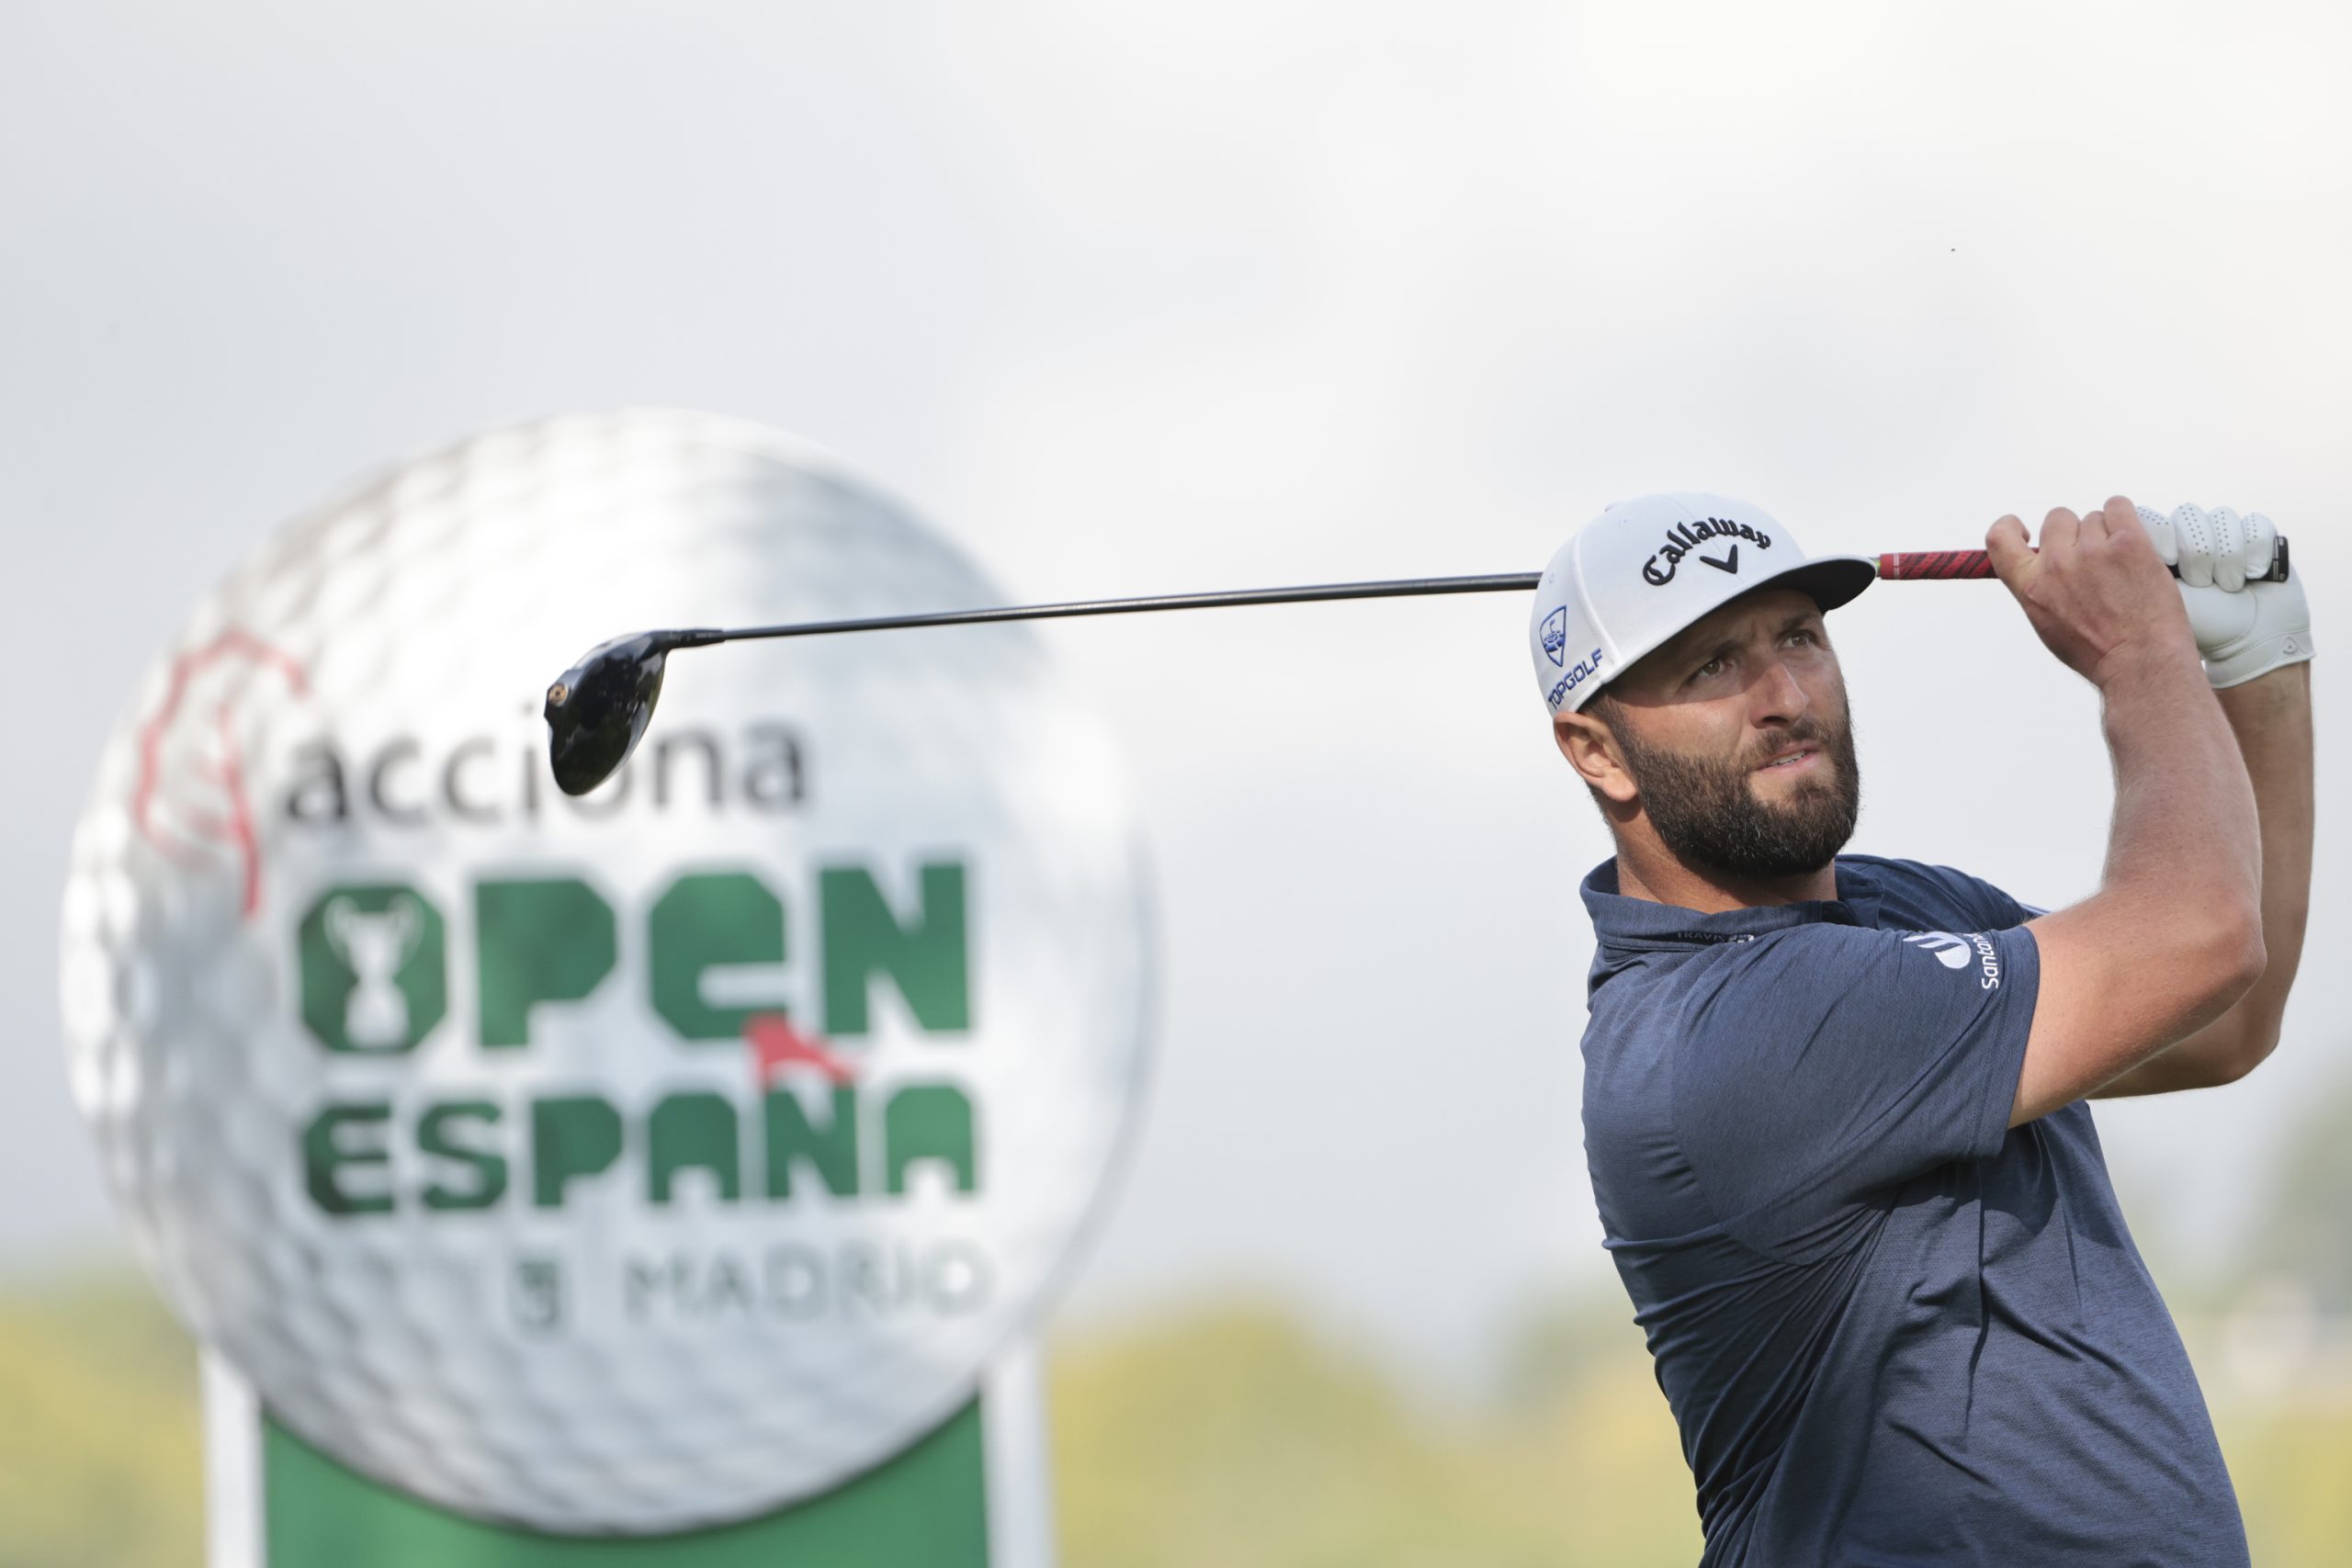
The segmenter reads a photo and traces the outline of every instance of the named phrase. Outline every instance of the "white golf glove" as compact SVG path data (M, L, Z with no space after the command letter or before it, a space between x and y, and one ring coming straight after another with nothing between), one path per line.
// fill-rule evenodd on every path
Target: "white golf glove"
M2260 513L2240 516L2226 507L2208 511L2184 504L2167 516L2143 505L2137 509L2166 564L2177 567L2180 588L2209 680L2215 689L2241 684L2284 665L2307 660L2312 657L2309 608L2300 575L2292 570L2283 583L2248 581L2269 568L2278 531Z

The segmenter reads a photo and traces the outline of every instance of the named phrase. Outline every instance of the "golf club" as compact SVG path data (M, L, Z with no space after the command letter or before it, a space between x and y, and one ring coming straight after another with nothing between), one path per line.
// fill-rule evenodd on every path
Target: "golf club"
M616 638L593 648L548 688L545 704L552 773L567 795L585 795L619 768L640 740L661 692L670 651L729 642L851 633L1196 609L1533 590L1541 574L1523 572L1190 593L918 614L729 629L702 628L648 631ZM1945 581L1989 578L1996 574L1984 549L1882 553L1876 574L1890 581ZM2288 540L2279 536L2269 567L2256 581L2285 581L2289 568Z

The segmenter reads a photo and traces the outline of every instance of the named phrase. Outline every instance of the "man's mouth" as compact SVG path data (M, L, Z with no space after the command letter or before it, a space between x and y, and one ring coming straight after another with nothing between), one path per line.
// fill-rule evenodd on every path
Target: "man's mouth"
M1759 773L1804 771L1811 766L1820 756L1818 749L1811 744L1785 748L1753 771Z

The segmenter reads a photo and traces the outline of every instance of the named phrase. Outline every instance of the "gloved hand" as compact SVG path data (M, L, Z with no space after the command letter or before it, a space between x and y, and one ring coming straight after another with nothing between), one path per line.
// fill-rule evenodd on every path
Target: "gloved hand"
M2278 531L2260 513L2240 516L2226 507L2209 512L2185 504L2167 516L2143 505L2137 509L2165 563L2177 567L2181 592L2211 684L2217 689L2241 684L2282 666L2312 657L2308 604L2300 576L2291 570L2286 582L2249 581L2249 577L2268 569Z

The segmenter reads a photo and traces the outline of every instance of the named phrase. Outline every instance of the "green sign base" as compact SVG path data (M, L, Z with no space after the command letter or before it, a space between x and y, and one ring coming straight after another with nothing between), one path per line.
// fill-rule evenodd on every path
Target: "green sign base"
M827 1495L771 1516L736 1525L662 1539L550 1537L481 1522L438 1510L349 1470L266 1417L263 1437L264 1535L269 1564L334 1564L340 1568L773 1568L776 1565L925 1564L933 1568L989 1568L980 1413L977 1401L892 1461Z
M1046 1508L1043 1423L1036 1419L1035 1378L1025 1356L991 1376L978 1397L894 1458L818 1497L737 1524L662 1538L561 1537L490 1523L444 1510L352 1470L283 1427L257 1404L236 1374L206 1357L210 1568L1047 1568L1052 1559Z

